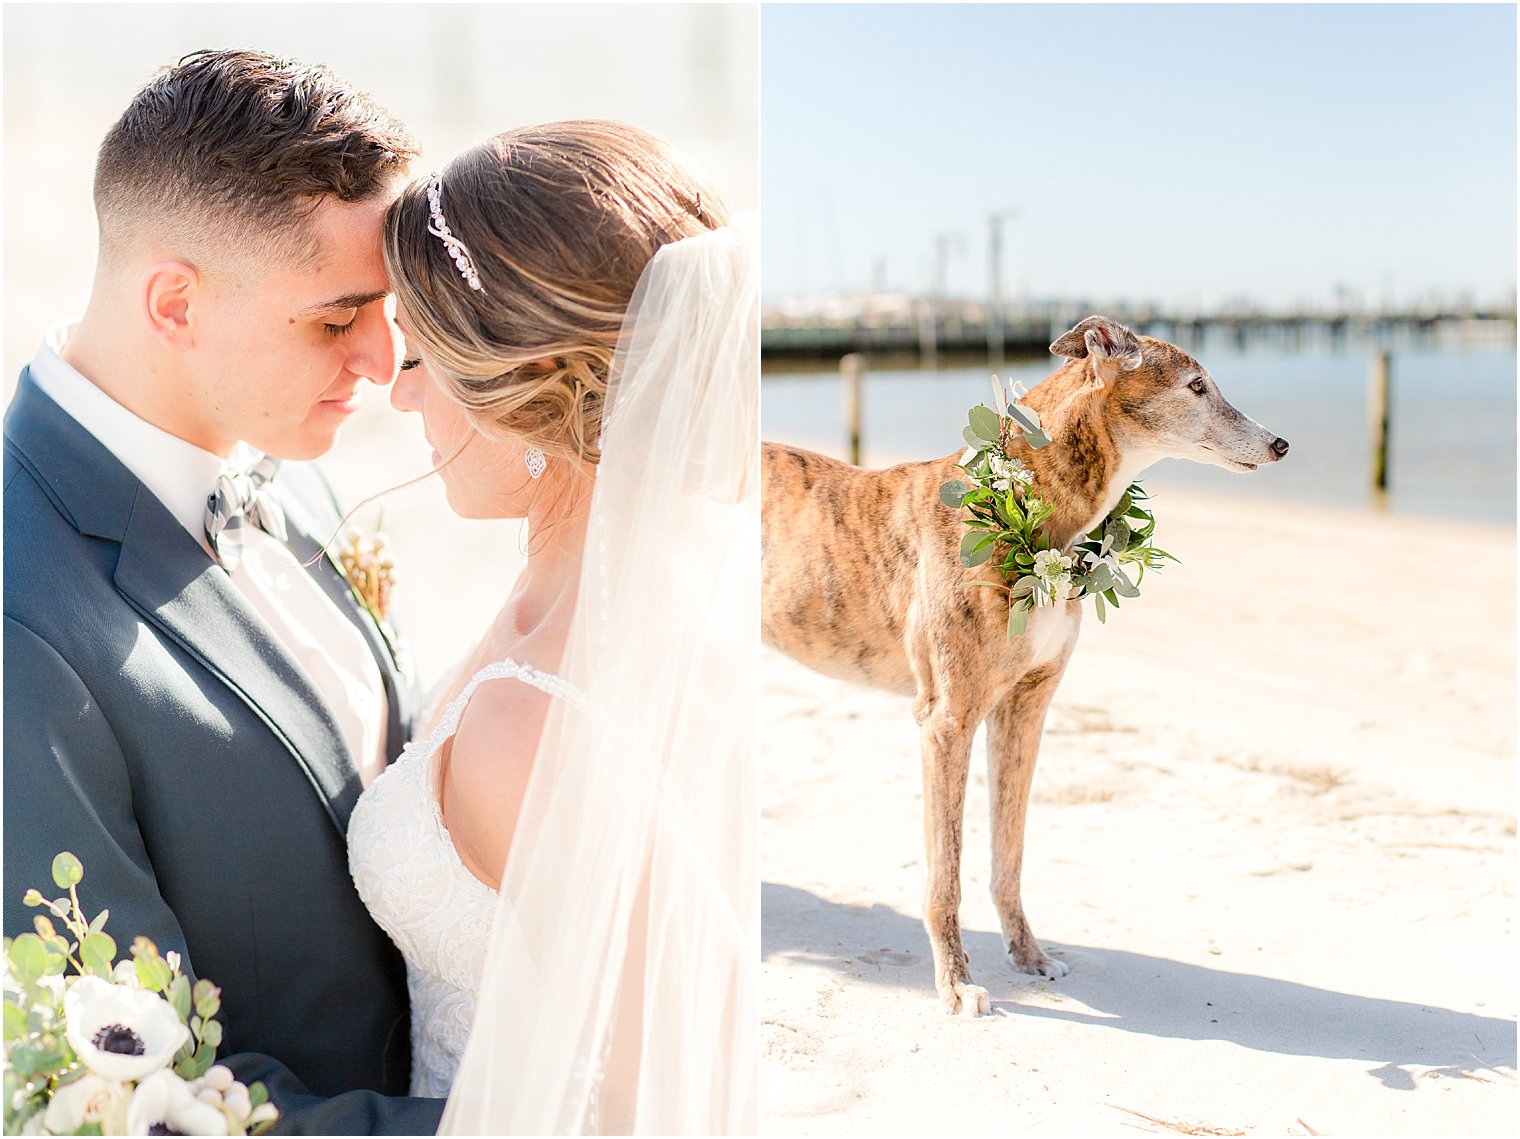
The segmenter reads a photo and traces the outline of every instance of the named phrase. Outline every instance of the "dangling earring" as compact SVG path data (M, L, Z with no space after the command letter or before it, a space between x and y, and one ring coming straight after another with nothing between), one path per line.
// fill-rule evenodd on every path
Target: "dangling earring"
M536 447L528 447L524 454L524 461L531 478L536 480L543 474L546 467L546 458L543 452Z

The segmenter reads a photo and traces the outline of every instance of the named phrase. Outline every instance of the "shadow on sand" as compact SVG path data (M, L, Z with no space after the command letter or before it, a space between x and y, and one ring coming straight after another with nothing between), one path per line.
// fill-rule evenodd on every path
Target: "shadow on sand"
M1516 1024L1512 1021L1393 1000L1344 994L1293 982L1203 967L1111 948L1042 943L1072 967L1070 976L1047 983L1014 973L1003 957L999 933L967 930L963 934L974 977L995 996L1009 986L1038 985L1081 1002L1087 1010L1053 1008L994 998L994 1014L1046 1019L1165 1038L1224 1041L1262 1052L1364 1061L1375 1066L1367 1072L1390 1089L1414 1089L1413 1067L1436 1069L1445 1075L1512 1082L1516 1061ZM794 960L849 976L855 982L933 997L930 949L920 921L882 904L863 906L831 902L805 890L783 884L763 883L762 956L772 966Z

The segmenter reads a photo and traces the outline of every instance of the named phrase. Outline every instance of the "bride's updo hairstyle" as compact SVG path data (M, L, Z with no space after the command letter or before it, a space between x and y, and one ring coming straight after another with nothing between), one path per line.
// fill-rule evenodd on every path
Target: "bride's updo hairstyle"
M554 456L598 461L603 406L618 333L641 273L661 246L727 224L727 211L715 192L666 142L644 131L616 121L584 120L529 126L498 135L454 159L438 177L410 185L390 208L386 222L385 263L399 305L435 373L484 433L514 438Z

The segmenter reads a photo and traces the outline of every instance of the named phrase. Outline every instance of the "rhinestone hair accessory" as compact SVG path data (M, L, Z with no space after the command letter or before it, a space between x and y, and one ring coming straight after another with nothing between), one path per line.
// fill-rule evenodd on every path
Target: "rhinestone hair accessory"
M441 239L464 279L472 290L484 292L481 281L467 246L453 235L444 216L441 205L442 176L434 172L429 179L427 190L431 219L427 232Z
M546 457L543 451L536 447L528 447L524 454L525 464L531 477L536 480L543 474L546 467Z

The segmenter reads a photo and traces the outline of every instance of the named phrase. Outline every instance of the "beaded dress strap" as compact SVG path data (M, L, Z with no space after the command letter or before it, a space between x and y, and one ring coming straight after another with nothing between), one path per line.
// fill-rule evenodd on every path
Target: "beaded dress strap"
M480 684L493 679L513 678L581 709L589 705L586 696L563 678L508 658L490 663L476 673L457 696L449 703L442 717L426 741L423 750L431 754L456 731L469 699Z

